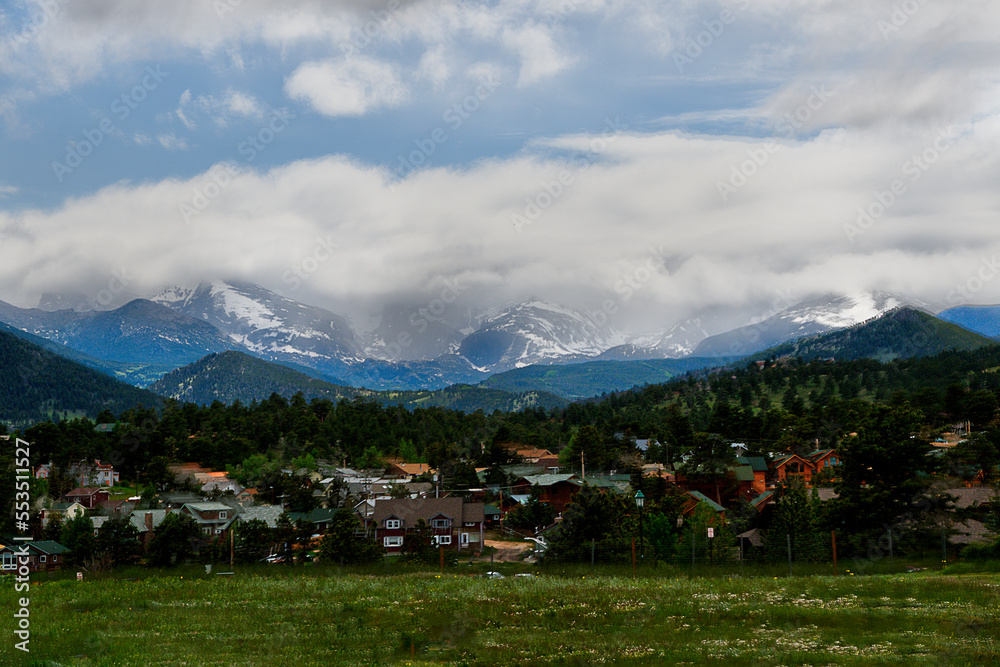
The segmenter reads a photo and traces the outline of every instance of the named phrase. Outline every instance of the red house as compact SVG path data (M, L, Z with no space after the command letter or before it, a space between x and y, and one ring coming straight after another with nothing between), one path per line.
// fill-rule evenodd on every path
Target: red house
M103 503L109 501L110 495L108 491L100 488L76 488L64 495L66 501L71 503L76 502L80 503L85 509L95 509Z
M566 506L572 501L583 486L583 482L573 474L541 474L522 477L515 482L512 489L513 495L529 495L534 487L539 487L541 501L550 505L560 514L564 511Z

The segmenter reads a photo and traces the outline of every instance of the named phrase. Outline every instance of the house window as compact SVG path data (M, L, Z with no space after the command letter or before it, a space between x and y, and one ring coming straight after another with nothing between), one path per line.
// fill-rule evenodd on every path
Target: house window
M460 542L461 546L467 546L469 543L469 534L464 532L460 534Z
M41 563L45 563L46 561L46 557L45 555L41 555L39 558L39 562Z
M385 528L389 530L393 530L401 528L401 520L397 519L386 519L385 522Z
M438 545L450 545L452 542L452 535L439 535L435 537Z
M58 557L57 555L53 555L52 560L53 564L54 563L58 562Z
M433 528L438 529L446 529L450 527L451 523L450 519L433 519L432 524Z
M393 547L401 547L403 543L403 537L399 536L394 536L390 537L385 537L383 541L384 547L388 548Z
M227 517L227 512L225 511L221 511L219 514L219 519L226 519Z
M3 563L2 565L3 569L15 569L15 561L14 557L12 553L8 552L3 554Z

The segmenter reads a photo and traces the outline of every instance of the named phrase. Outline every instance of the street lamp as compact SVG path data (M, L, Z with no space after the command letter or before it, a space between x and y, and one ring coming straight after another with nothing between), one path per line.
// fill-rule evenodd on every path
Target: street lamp
M643 541L643 510L645 498L641 490L639 490L635 496L636 505L639 511L639 532L640 554L640 560L644 558Z

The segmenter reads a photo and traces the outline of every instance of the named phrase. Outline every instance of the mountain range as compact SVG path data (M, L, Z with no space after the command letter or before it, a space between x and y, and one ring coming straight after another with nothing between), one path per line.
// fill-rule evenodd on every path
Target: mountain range
M663 332L627 336L583 311L537 299L513 304L488 316L462 313L468 324L460 329L427 309L388 305L372 331L357 332L346 318L319 307L306 305L255 284L218 280L190 288L171 287L148 299L135 299L112 311L78 310L58 306L81 301L46 294L44 308L19 308L0 301L0 321L22 338L106 374L181 400L249 400L294 389L310 396L349 397L374 391L426 392L459 385L512 393L542 392L544 402L579 398L667 380L678 374L724 364L765 349L770 354L805 354L840 357L838 350L815 342L816 336L855 329L885 313L918 322L942 347L987 344L1000 333L1000 307L961 307L942 312L939 318L901 306L904 300L888 294L820 295L795 303L781 302L742 327L718 332L720 319L711 314L678 323ZM905 335L898 327L875 334L872 342L856 338L840 347L876 357L907 356L889 339ZM254 391L238 390L218 378L254 377ZM284 370L266 370L254 361L278 363ZM967 330L987 336L973 340L954 332Z

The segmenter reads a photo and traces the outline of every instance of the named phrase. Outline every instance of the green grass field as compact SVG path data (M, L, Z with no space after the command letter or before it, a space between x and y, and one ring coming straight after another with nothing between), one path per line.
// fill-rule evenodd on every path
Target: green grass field
M4 664L67 665L396 665L421 664L514 665L555 664L716 665L991 665L1000 664L1000 575L993 573L943 574L939 572L866 576L741 577L736 575L690 578L679 570L661 568L653 575L562 573L556 569L533 578L486 579L465 566L444 573L397 570L397 574L342 573L335 568L275 566L240 570L230 577L209 575L194 567L170 571L135 570L78 581L68 578L33 583L31 590L31 656L14 651L11 633L1 654ZM7 576L0 597L4 609L14 609L17 597Z

